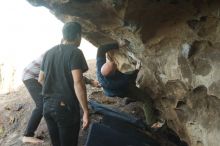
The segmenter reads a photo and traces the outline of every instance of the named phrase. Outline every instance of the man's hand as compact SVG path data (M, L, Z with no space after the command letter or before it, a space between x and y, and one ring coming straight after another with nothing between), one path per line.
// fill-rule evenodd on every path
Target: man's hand
M98 87L99 89L101 87L100 83L96 80L92 80L94 81L91 81L91 85L94 87Z
M90 125L89 117L89 113L88 112L84 112L83 117L82 121L83 120L82 128L84 131L87 127L88 129L89 123Z

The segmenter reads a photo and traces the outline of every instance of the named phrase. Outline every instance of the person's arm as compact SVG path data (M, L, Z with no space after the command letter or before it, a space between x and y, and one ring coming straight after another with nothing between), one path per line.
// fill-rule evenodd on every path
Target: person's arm
M101 87L100 83L96 80L92 80L91 82L91 86L99 88Z
M38 78L38 82L42 85L43 85L45 79L44 70L44 65L46 57L46 53L45 53L43 54L42 54L38 60L38 62L40 65L40 70Z
M88 107L87 96L85 84L83 79L82 72L80 69L75 69L73 70L72 71L72 75L74 83L74 89L78 100L83 110L83 123L82 128L84 129L88 127L89 125L89 114Z
M94 87L100 87L100 85L98 81L96 80L90 79L85 76L83 76L84 78L85 84L89 84Z
M40 71L38 79L38 82L42 85L43 85L44 79L44 72L42 71Z
M99 47L97 51L97 57L105 57L106 52L107 52L113 49L118 49L119 47L118 43L116 42L112 43L106 44L99 46Z

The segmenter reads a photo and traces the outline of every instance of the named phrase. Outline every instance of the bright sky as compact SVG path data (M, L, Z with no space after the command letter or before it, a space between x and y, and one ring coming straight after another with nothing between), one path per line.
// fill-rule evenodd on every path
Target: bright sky
M0 9L0 16L1 20L0 27L0 38L1 42L0 51L0 65L3 61L5 63L14 65L18 71L18 77L21 73L22 69L34 59L51 47L59 43L62 37L61 29L62 30L63 23L50 13L49 10L43 7L34 7L25 0L5 0L1 2ZM80 47L84 53L86 59L94 59L96 54L96 48L92 45L83 39Z

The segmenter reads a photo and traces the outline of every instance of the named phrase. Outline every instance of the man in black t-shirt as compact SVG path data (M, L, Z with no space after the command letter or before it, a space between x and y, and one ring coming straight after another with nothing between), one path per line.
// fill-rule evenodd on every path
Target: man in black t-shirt
M44 107L43 112L49 131L53 146L77 146L78 141L78 137L80 126L80 115L79 102L81 106L83 111L83 129L87 128L89 124L89 117L87 99L86 90L82 74L83 73L88 70L88 67L83 54L77 47L80 45L81 39L81 27L79 23L73 22L69 22L64 25L63 30L63 39L62 44L53 47L53 48L46 52L42 63L38 81L43 84L42 93L44 97Z

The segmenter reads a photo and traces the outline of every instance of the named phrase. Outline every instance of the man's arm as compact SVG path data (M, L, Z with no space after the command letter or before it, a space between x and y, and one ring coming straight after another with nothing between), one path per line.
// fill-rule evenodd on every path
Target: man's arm
M83 126L82 128L84 129L88 127L89 125L89 114L88 107L87 96L85 84L83 79L82 72L80 69L74 69L76 70L72 70L72 75L74 83L74 89L78 100L82 108L84 113L83 116Z
M85 84L89 84L94 87L98 87L99 89L100 85L99 82L96 80L90 79L85 76L83 76L85 83Z
M118 43L117 42L113 42L113 43L106 44L99 46L98 50L97 51L97 57L105 57L106 52L107 52L113 49L118 49L119 47Z
M43 85L44 79L44 72L42 71L40 71L38 79L38 82L42 85Z

